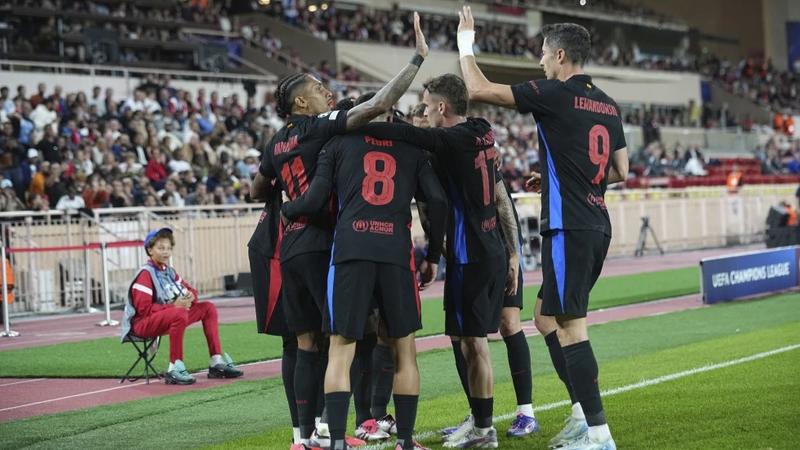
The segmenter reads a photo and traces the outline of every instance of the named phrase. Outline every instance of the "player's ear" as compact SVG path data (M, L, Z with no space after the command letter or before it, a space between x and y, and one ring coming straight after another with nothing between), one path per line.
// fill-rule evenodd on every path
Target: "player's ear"
M294 105L299 109L303 109L307 107L308 103L305 97L299 95L294 97Z

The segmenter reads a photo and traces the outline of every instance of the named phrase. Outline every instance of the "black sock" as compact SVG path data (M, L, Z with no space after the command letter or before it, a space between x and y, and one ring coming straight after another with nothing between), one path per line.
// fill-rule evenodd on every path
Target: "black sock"
M325 394L326 409L328 413L328 424L330 432L331 446L331 450L339 450L339 443L344 444L345 434L350 398L350 392L334 392ZM345 450L347 446L342 446L340 450Z
M451 344L458 374L466 397L470 405L470 409L474 408L471 402L472 398L470 392L467 375L467 365L461 347L461 341L451 341Z
M391 397L393 385L394 371L394 363L391 348L385 345L377 344L374 349L372 362L373 386L371 411L373 418L379 419L387 415L387 406Z
M299 426L298 416L294 384L295 371L297 358L297 338L293 335L289 336L283 336L282 371L282 379L289 408L292 426L296 428Z
M316 406L315 417L321 417L321 423L328 423L325 405L325 400L324 383L328 360L328 351L327 346L319 352L319 372L318 379L319 381L317 402Z
M372 370L372 358L373 350L376 344L377 337L374 333L364 335L364 338L356 343L355 357L351 369L351 387L356 415L356 427L369 419L373 418L370 409L371 404Z
M578 402L568 376L564 354L559 342L556 331L554 331L545 336L545 342L548 348L552 363L559 377L567 389L572 405Z
M297 360L295 374L295 392L301 438L308 439L315 428L315 424L314 420L316 412L318 391L320 383L319 377L319 356L317 352L311 352L297 349Z
M507 353L511 375L518 405L532 404L532 388L531 361L530 350L524 333L521 329L518 333L504 338L507 349Z
M568 373L577 399L581 404L588 426L602 425L606 423L601 400L598 382L599 369L589 341L584 341L563 348Z
M472 406L475 426L477 428L488 428L492 426L493 406L493 397L487 398L475 398L473 397L470 402Z
M396 415L397 433L397 438L403 449L414 449L412 437L416 417L418 402L418 395L404 395L394 394L394 402Z

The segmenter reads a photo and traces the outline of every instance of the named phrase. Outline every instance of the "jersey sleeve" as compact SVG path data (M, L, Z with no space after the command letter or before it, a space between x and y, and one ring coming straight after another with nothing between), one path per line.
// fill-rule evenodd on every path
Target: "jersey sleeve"
M272 156L270 152L264 151L262 154L262 158L259 167L259 173L263 176L268 179L273 179L277 178L277 174L272 163ZM269 149L272 146L268 146Z
M338 145L336 140L332 140L327 143L320 152L315 175L307 190L293 201L283 204L281 210L284 216L290 220L294 220L301 216L311 215L320 211L324 206L330 195L333 184Z
M444 130L436 128L424 129L407 124L387 123L369 123L359 130L370 135L379 136L383 139L386 139L405 142L436 154L447 151L444 138Z
M554 96L555 89L560 82L556 80L530 80L530 81L514 85L511 87L517 109L521 113L531 113L536 117L550 113L553 109L552 105Z
M427 216L429 236L429 243L426 260L433 263L438 263L441 256L448 212L446 195L431 165L430 161L426 158L421 158L418 164L418 191L423 195L417 196L417 200L423 199L427 205Z
M347 132L347 111L343 110L335 110L329 112L323 113L315 117L313 125L325 138L327 140L334 136L344 134Z
M620 121L617 127L615 127L614 151L620 150L621 149L627 147L626 138L625 140L624 130L621 121Z

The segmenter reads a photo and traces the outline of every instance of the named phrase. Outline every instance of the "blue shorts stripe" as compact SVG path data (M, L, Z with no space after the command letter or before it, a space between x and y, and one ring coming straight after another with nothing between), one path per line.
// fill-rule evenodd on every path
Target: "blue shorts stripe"
M556 281L558 294L562 312L565 312L565 289L566 267L566 261L564 231L558 231L553 234L551 240L551 254Z

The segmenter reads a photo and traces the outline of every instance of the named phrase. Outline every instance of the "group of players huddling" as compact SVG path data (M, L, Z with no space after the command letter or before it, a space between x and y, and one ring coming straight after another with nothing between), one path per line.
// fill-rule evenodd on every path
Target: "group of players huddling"
M512 200L497 168L500 163L490 123L481 118L465 117L470 99L533 114L538 126L542 173L533 173L527 188L542 195L541 225L543 282L535 303L535 324L544 337L554 366L574 404L564 427L549 443L552 448L606 450L616 449L605 419L597 381L599 370L588 339L586 320L589 293L599 275L610 243L611 226L603 198L607 184L624 180L627 173L627 153L618 107L581 70L590 49L590 33L578 24L545 25L542 65L547 78L511 86L491 83L483 76L473 56L474 20L468 6L459 13L458 43L463 79L450 73L428 80L412 126L397 119L391 108L410 86L429 51L415 12L416 54L407 66L378 92L336 104L333 94L318 80L307 74L289 75L279 82L275 95L278 111L287 121L265 148L252 196L267 203L249 245L259 331L283 336L282 374L294 431L292 450L323 448L342 450L396 435L396 450L424 449L412 439L419 396L419 374L416 361L415 332L421 328L419 291L433 283L442 251L446 261L444 308L456 366L471 412L460 425L442 431L445 448L497 448L498 441L493 422L493 372L486 334L500 331L505 341L518 408L507 437L523 437L540 431L533 412L530 351L519 321L523 305L519 224ZM411 243L411 201L415 198L429 243L424 261L416 268ZM355 438L345 435L351 392L357 412ZM387 415L387 404L393 395L395 415Z

